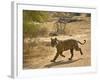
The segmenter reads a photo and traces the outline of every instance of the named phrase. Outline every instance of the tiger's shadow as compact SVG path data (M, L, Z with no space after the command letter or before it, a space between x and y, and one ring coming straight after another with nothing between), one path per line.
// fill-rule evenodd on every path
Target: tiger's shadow
M82 60L82 58L78 58L80 59L66 61L60 61L48 64L43 67L48 68L59 65L68 64L76 62L80 60Z

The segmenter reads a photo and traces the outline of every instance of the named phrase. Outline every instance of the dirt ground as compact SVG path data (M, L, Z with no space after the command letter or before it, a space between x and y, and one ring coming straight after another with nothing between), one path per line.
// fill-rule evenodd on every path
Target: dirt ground
M28 40L26 39L24 39L24 45L23 60L23 69L31 69L46 68L54 68L69 67L74 67L89 66L91 65L91 36L90 38L91 30L90 32L91 28L90 26L91 26L89 21L83 21L79 22L74 22L67 24L67 26L71 26L70 31L71 32L67 35L61 35L55 36L59 39L57 40L66 40L71 38L74 39L78 40L82 42L84 42L85 39L86 41L87 42L83 45L79 45L81 48L83 52L83 56L82 54L81 56L79 51L74 51L74 55L73 60L68 60L68 59L70 56L70 51L68 50L63 52L63 53L66 57L65 58L60 56L57 59L55 63L49 61L53 59L56 53L56 48L51 47L50 44L50 38L52 37L38 37L37 40L35 39L36 40L34 44L33 42L33 47L29 47L28 44ZM49 22L48 25L50 24ZM34 37L33 40L34 42Z

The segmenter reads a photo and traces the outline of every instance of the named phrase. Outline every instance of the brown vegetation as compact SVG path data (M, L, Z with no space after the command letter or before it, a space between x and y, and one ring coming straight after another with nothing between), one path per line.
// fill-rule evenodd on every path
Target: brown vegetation
M63 53L66 57L65 58L61 57L58 58L56 63L51 63L50 61L54 56L56 53L56 49L51 47L50 44L50 40L51 36L49 36L49 33L53 31L54 29L53 23L55 22L50 22L41 24L41 28L37 31L38 37L32 37L32 38L28 40L28 37L24 37L24 44L23 61L23 68L25 69L29 69L44 68L61 67L75 67L86 66L90 66L91 64L91 51L90 53L91 48L90 45L91 47L91 42L90 35L91 37L90 33L91 35L90 27L91 29L90 21L90 17L86 17L81 21L74 21L66 24L65 33L63 34L58 34L56 37L60 40L65 40L71 38L81 41L83 41L85 39L87 40L86 44L84 46L78 45L82 47L82 50L84 54L82 57L79 53L80 52L75 52L75 55L72 61L69 61L68 59L70 56L70 52L68 51L63 52ZM53 37L55 37L54 35Z

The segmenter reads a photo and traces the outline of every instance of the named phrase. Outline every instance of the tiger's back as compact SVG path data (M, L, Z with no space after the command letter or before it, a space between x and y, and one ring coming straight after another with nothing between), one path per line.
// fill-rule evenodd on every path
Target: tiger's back
M70 39L62 41L60 41L58 42L57 47L56 45L57 50L61 50L64 51L70 49L74 49L78 48L78 44L76 40Z

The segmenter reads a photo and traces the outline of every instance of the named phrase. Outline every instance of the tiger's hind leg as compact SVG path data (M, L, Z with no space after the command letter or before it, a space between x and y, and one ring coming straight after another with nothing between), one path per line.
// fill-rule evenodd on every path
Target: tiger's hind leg
M80 54L83 55L83 53L81 49L82 48L79 48Z
M80 51L80 54L83 55L82 49L80 48L76 48L76 51Z

